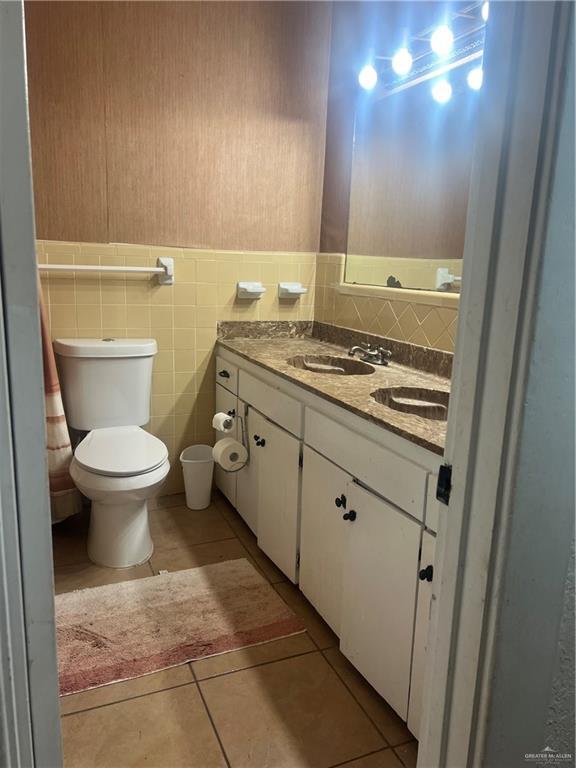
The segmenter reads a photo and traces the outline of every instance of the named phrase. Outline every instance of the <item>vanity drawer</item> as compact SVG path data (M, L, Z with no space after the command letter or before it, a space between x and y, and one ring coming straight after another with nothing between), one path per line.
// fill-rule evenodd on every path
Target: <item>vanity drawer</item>
M241 369L239 379L239 396L245 402L251 405L259 412L297 437L302 437L302 407L301 403L272 386L261 381Z
M216 382L218 383L234 394L237 394L238 390L238 368L226 360L218 356L216 358Z
M315 411L307 407L305 421L305 443L350 473L353 477L417 519L423 521L426 501L426 483L428 471L419 466Z

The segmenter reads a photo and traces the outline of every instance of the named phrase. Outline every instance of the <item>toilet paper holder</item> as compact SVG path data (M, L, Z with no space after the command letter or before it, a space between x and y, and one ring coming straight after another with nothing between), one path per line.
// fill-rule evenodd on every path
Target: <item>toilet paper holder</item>
M236 442L245 454L245 458L239 460L239 466L229 469L226 468L217 460L213 450L213 455L215 460L225 473L236 473L242 469L250 463L250 446L246 432L246 420L248 413L248 406L244 403L244 414L237 413L235 409L230 409L226 413L222 412L214 414L212 422L213 428L218 431L228 433L233 429L236 418L240 426L240 434ZM229 434L222 440L218 440L214 448L220 443L231 440Z
M235 411L228 411L227 413L219 412L213 415L212 426L215 430L222 432L230 432L234 427Z

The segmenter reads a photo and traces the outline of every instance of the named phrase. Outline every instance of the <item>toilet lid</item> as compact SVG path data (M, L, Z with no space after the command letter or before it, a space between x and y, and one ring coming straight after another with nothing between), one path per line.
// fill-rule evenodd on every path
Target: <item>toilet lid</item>
M137 426L125 426L98 429L92 430L81 442L75 450L75 458L83 468L93 473L109 476L132 476L152 471L164 463L168 456L167 448L162 441Z

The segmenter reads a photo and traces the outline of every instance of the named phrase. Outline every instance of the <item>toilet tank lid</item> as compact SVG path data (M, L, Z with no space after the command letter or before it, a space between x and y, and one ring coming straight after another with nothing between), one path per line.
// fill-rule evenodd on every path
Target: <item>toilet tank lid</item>
M55 352L61 356L70 357L96 358L117 357L148 357L157 354L157 344L155 339L106 338L99 339L63 338L54 340L53 344Z

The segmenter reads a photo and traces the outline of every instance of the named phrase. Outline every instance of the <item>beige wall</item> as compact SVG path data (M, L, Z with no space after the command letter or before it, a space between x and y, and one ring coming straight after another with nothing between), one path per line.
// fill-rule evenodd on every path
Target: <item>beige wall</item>
M330 34L331 4L323 2L31 2L26 4L27 45L33 168L38 237L53 240L99 242L132 242L206 248L317 251L319 242Z
M167 444L173 468L163 489L164 494L182 491L182 483L178 457L183 448L193 443L213 441L211 422L214 411L214 347L217 320L264 320L313 319L315 253L219 252L131 245L38 241L39 262L140 266L155 265L158 255L169 255L175 259L175 286L158 286L154 278L140 275L120 276L106 274L42 273L42 285L53 337L154 337L160 348L154 364L150 430ZM268 290L263 298L255 302L239 302L235 300L236 281L241 280L262 280ZM278 280L303 282L310 292L296 302L279 302L277 295Z
M402 292L398 291L399 298L393 300L376 296L351 295L340 292L339 287L344 275L345 257L341 254L320 254L317 258L314 318L319 321L342 326L424 346L450 351L454 351L457 328L457 309L447 306L440 306L436 304L415 303L402 299ZM437 295L435 302L443 300Z

